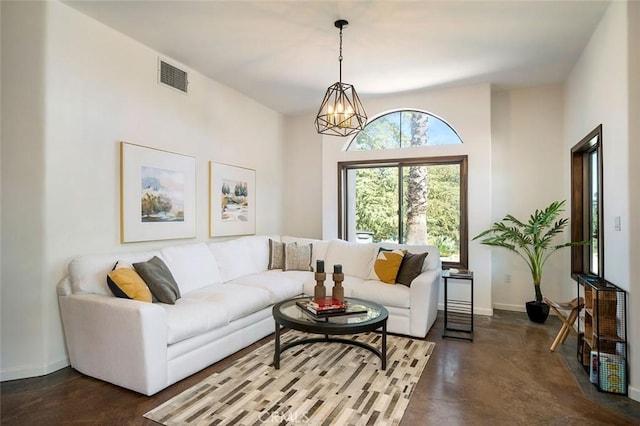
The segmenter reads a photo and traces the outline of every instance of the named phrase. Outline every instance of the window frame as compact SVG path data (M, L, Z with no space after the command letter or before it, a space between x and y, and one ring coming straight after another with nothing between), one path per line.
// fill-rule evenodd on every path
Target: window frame
M338 177L338 238L346 239L349 224L346 215L345 204L348 198L347 173L351 170L360 168L393 167L398 168L416 166L459 165L460 169L460 258L458 262L443 261L443 267L450 268L468 269L469 244L468 225L468 155L457 155L453 156L420 157L341 161L337 163ZM399 230L398 235L402 236L401 206L403 193L400 188L398 199ZM399 181L403 177L399 175Z
M578 274L594 275L604 279L604 214L603 203L603 150L602 123L571 148L571 241L591 241L592 212L590 199L592 178L591 153L597 153L598 210L598 270L595 274L591 268L591 245L571 246L571 276L576 280Z

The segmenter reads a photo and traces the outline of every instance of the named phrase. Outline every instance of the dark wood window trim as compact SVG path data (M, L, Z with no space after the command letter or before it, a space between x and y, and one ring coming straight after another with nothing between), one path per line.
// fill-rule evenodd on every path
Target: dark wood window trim
M598 267L597 276L604 278L604 242L603 179L603 160L602 125L599 125L571 149L571 241L591 240L591 202L589 194L589 182L591 178L590 172L591 168L589 161L591 153L597 152L598 160L598 228L599 234L598 257ZM576 246L571 248L571 269L572 277L576 278L576 274L593 274L590 267L590 246Z
M357 168L389 166L396 167L400 167L420 165L422 166L452 164L460 164L460 170L460 261L458 262L443 262L443 266L455 268L468 269L468 201L468 155L462 155L460 156L424 157L396 159L362 160L338 162L338 238L345 238L348 224L346 222L344 204L347 200L346 175L349 170ZM400 191L400 197L402 197L402 191Z

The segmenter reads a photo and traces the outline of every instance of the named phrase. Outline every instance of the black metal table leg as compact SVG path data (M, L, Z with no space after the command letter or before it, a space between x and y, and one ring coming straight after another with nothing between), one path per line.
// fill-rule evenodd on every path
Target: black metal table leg
M275 322L275 341L274 362L274 368L279 370L280 366L280 352L281 354L280 347L280 325L276 320Z
M387 321L384 321L382 328L382 345L381 358L382 370L386 370L387 358Z

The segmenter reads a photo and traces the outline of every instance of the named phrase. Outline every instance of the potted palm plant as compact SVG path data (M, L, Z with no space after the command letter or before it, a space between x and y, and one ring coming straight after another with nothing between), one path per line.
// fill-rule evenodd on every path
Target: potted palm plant
M562 232L569 222L568 218L556 219L564 209L565 200L553 202L543 210L536 210L526 223L509 214L504 217L502 221L494 223L491 227L473 238L475 240L479 239L482 244L504 248L516 254L525 261L530 270L533 282L535 294L535 300L526 303L527 313L531 321L544 323L549 313L549 306L544 302L540 287L544 265L551 254L564 247L589 244L587 241L561 243L556 245L551 244L554 237Z

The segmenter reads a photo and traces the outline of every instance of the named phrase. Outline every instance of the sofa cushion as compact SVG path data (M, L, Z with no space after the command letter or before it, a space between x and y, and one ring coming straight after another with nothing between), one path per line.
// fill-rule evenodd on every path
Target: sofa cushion
M186 297L179 298L174 305L164 304L159 304L165 308L167 315L167 334L168 344L172 344L207 332L224 326L228 324L230 315L224 303L214 303L210 301L194 298Z
M227 282L244 275L260 273L268 269L269 249L268 243L269 237L264 236L251 236L249 237L243 237L219 243L211 243L207 245L216 259L223 282Z
M303 280L289 273L278 270L264 272L260 274L249 275L237 278L230 283L231 284L259 288L270 292L270 303L277 303L287 299L301 295L303 290ZM307 274L312 275L308 271Z
M374 262L369 278L370 279L378 280L388 284L395 284L397 275L401 265L405 252L402 250L392 250L381 248L380 247L378 255Z
M95 294L107 296L114 296L109 288L105 279L106 275L111 271L115 263L121 261L131 264L135 262L147 261L154 256L160 256L160 251L150 251L146 252L121 254L97 255L87 255L76 257L70 262L68 267L70 284L74 294Z
M300 271L311 271L311 260L312 246L311 244L305 245L299 245L296 243L291 243L289 244L285 244L284 249L284 264L283 271L290 271L295 270Z
M332 240L328 245L325 261L326 272L329 273L333 271L333 266L340 263L344 274L368 280L375 254L379 248L372 244L364 244L352 243L342 240Z
M407 252L403 258L396 279L396 283L410 286L412 281L419 275L421 274L425 263L425 259L428 255L428 252L415 254Z
M107 276L107 283L114 296L121 298L136 300L144 302L152 302L152 294L144 280L140 276L130 265L122 262L118 262Z
M402 285L389 285L379 281L374 281L372 280L363 282L362 285L355 286L353 287L351 296L373 301L383 305L401 308L410 308L410 288Z
M197 243L166 247L161 250L162 258L169 268L179 287L181 294L185 294L189 292L208 285L221 284L222 280L215 257L204 243Z
M269 238L269 257L268 268L269 270L276 269L284 269L284 250L285 244L281 242L275 241Z
M238 285L229 283L205 287L191 292L184 297L191 299L204 300L223 305L229 314L229 321L233 321L265 308L271 304L270 300L271 296L269 291L260 288L247 286Z
M140 275L148 286L153 296L157 301L169 304L174 304L176 300L181 297L179 288L166 264L159 257L155 256L147 262L140 262L132 264L135 269Z

